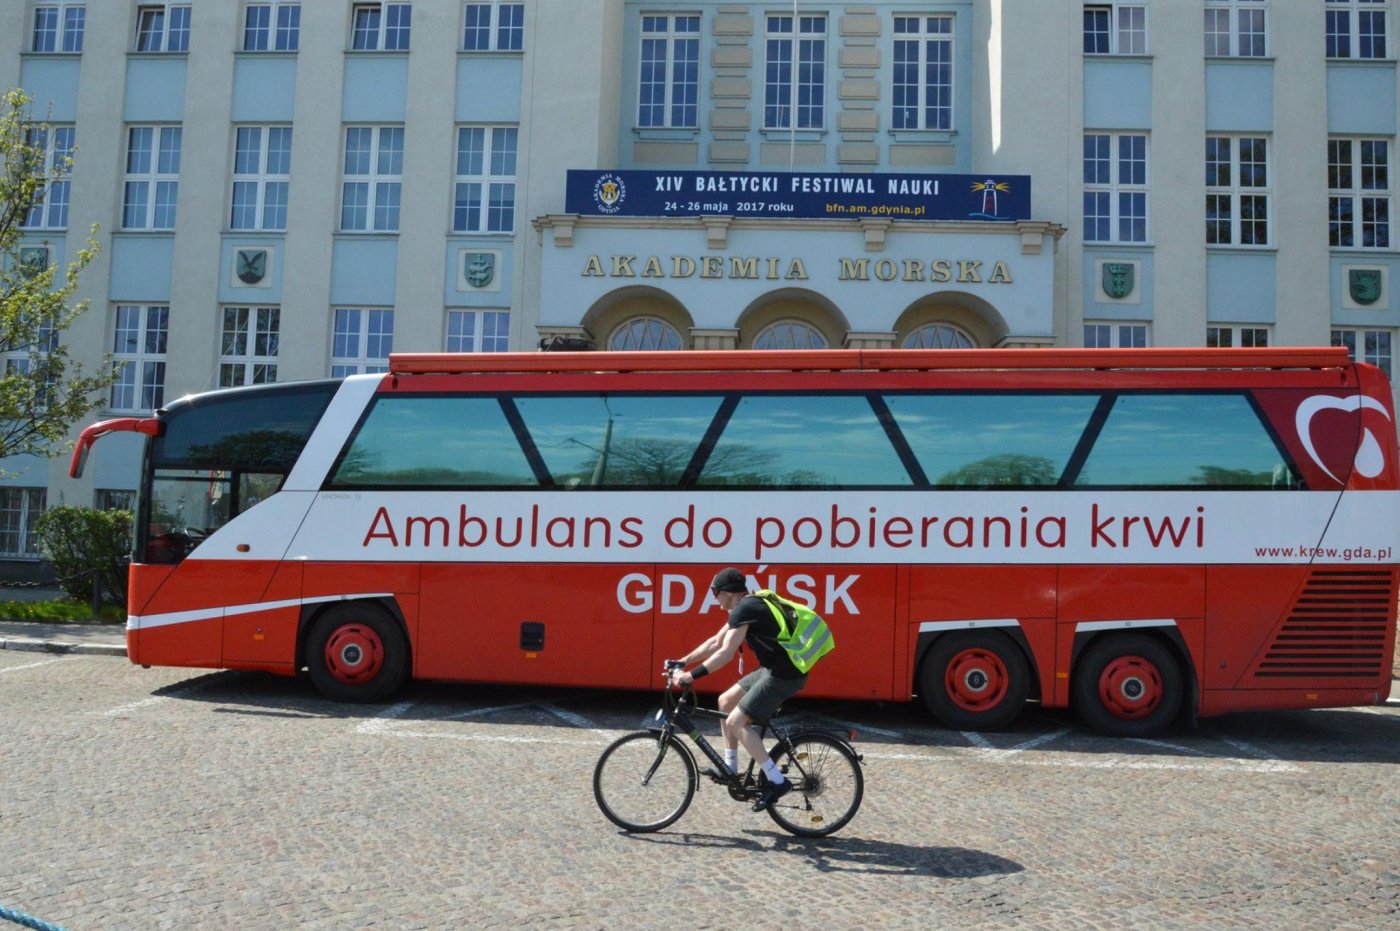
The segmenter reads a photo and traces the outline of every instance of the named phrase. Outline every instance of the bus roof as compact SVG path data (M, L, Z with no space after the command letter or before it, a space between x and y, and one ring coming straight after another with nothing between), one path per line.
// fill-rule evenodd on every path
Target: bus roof
M390 356L389 372L394 375L428 374L591 372L763 371L1074 370L1139 369L1315 369L1342 368L1351 364L1346 347L1239 348L1041 349L894 349L583 352L471 353L395 353Z

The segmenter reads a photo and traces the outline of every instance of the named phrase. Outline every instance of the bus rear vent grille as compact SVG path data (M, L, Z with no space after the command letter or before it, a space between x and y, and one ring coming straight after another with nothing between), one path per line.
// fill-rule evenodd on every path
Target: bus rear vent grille
M1389 569L1322 569L1312 571L1290 614L1254 672L1255 679L1305 678L1315 680L1374 679L1390 669L1391 660L1386 650L1389 619L1395 609L1395 574Z

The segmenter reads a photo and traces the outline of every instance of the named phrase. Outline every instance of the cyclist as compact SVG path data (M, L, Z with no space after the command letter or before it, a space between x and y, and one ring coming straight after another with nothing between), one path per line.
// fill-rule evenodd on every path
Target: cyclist
M762 811L793 788L770 758L752 721L769 719L784 701L799 693L806 683L807 675L797 669L778 640L779 625L766 601L749 593L746 578L738 568L729 567L715 574L710 590L729 618L719 631L678 661L684 666L701 659L701 663L688 671L669 672L671 684L682 687L725 666L746 642L762 668L747 675L718 697L719 709L728 715L720 724L725 745L725 762L732 773L738 771L738 745L741 741L746 751L761 765L768 782L752 810ZM705 775L720 776L707 768Z

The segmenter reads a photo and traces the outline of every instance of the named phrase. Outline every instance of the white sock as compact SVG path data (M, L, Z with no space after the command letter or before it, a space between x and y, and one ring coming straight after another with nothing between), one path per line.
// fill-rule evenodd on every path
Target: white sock
M783 775L771 758L765 758L762 764L762 769L769 782L776 785L786 781Z
M731 772L737 772L738 768L739 753L737 749L732 749L726 748L724 752L724 762Z

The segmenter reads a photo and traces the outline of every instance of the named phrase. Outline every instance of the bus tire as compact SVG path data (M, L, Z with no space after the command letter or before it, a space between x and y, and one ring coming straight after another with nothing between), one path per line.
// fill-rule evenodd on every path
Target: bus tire
M366 605L346 605L333 608L320 616L311 626L306 642L306 662L312 682L323 695L335 701L366 703L386 700L403 684L408 672L408 649L406 639L398 624L378 608Z
M1183 677L1180 665L1170 649L1155 638L1141 634L1119 634L1098 639L1087 648L1077 663L1073 674L1072 689L1075 710L1084 721L1100 733L1122 737L1144 737L1160 733L1176 718L1183 698Z
M994 730L1007 726L1019 713L1029 692L1030 678L1029 665L1018 646L1002 633L991 630L976 630L945 635L936 641L923 662L920 678L920 695L926 707L944 726L959 730Z

